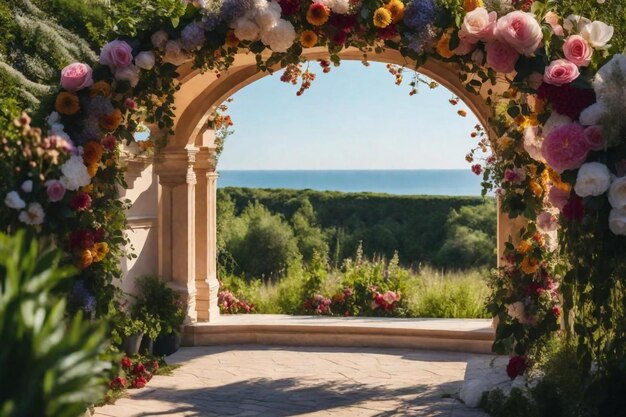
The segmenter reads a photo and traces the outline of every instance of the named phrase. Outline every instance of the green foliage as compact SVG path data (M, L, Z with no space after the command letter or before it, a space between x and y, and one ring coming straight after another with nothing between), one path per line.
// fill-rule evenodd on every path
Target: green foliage
M47 416L71 417L83 415L88 405L97 400L103 393L103 382L100 377L109 364L101 361L100 356L106 348L105 327L101 322L89 323L79 314L68 321L65 316L66 302L52 294L74 273L73 268L59 267L60 254L56 252L42 252L34 239L27 238L21 231L11 238L0 234L0 341L0 415L10 417Z
M147 31L156 27L161 28L175 27L179 26L179 21L184 15L187 9L185 3L179 0L111 0L111 11L113 24L112 28L117 34L128 36L134 36L140 33Z
M182 302L178 293L167 285L163 280L156 276L144 276L138 278L135 282L138 296L133 307L134 315L145 318L150 316L156 319L159 330L155 336L150 338L154 340L159 333L168 334L175 332L179 332L185 318L185 313ZM153 332L156 327L155 325L147 322L149 330Z

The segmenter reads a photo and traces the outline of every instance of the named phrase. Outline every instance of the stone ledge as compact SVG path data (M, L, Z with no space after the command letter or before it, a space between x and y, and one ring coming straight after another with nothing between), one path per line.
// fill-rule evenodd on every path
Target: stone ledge
M457 319L404 319L382 318L335 318L310 316L250 315L222 316L214 322L201 322L186 326L183 335L183 344L187 346L204 346L230 344L260 344L302 346L381 347L392 347L478 353L490 353L494 335L491 325L491 320Z

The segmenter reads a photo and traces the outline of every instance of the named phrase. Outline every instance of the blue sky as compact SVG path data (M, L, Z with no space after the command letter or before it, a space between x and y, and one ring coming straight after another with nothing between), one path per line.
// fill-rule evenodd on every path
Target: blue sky
M397 87L384 64L372 63L368 68L357 62L343 62L341 66L324 75L316 62L311 64L317 78L310 89L298 98L295 94L298 87L280 82L280 73L263 78L235 94L229 112L234 122L235 133L228 138L218 166L220 170L237 169L251 170L280 169L468 169L464 156L475 143L469 136L477 120L470 111L465 119L455 113L461 108L467 110L463 103L453 107L448 101L453 95L442 86L432 90L422 84L418 94L409 97L408 79L411 73L405 72L405 84Z

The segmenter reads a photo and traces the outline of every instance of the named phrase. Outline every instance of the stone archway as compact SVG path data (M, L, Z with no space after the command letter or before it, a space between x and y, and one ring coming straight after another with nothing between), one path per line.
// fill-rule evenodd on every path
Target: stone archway
M158 252L159 274L169 280L187 301L187 322L212 320L219 316L217 297L219 286L216 274L216 185L214 132L208 128L208 117L214 108L237 91L268 74L257 70L255 55L239 53L227 72L218 76L214 73L193 70L189 64L179 68L180 88L175 97L174 109L175 115L173 134L168 139L168 144L155 160L155 171L159 179L159 233ZM493 110L486 102L484 96L469 93L459 79L459 69L455 65L430 59L418 70L461 98L491 135L489 120ZM499 259L505 242L519 226L521 219L513 221L499 211L497 222L497 246ZM370 56L368 60L413 68L415 64L394 50L389 50ZM328 51L321 48L314 48L303 51L302 57L308 60L328 59ZM350 47L339 54L343 60L363 60L362 52ZM509 85L502 83L491 90L504 89Z

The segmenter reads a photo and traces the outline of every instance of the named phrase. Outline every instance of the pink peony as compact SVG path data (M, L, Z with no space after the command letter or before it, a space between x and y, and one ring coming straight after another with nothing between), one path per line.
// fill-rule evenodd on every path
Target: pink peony
M602 128L598 125L594 125L585 128L584 133L586 141L591 150L597 151L605 149L604 136L603 138Z
M531 56L536 50L542 42L543 38L541 27L532 14L517 10L519 11L513 11L502 17L496 22L495 35L503 42L514 48L518 52L527 56Z
M50 180L45 183L47 192L48 198L50 202L57 202L62 200L65 194L66 189L62 182L58 180Z
M561 211L567 203L569 199L570 192L566 191L559 187L553 186L550 190L548 194L548 199L550 204Z
M115 40L108 43L102 48L99 63L107 66L114 72L127 67L132 63L133 58L132 53L132 49L128 43L119 40Z
M74 63L65 67L61 72L61 77L60 84L65 90L72 91L77 91L93 85L92 70L89 65L81 63Z
M466 40L471 43L475 43L479 41L489 41L493 39L497 17L497 13L495 11L489 12L483 7L477 7L477 8L467 13L466 14L458 34L461 40Z
M488 42L486 48L487 52L486 57L487 64L499 73L508 73L513 71L518 60L519 56L518 52L508 45L495 39L494 41Z
M551 132L545 139L542 145L542 154L550 167L559 173L565 170L576 169L585 162L590 149L586 139L583 127L577 123L569 123L558 128Z
M580 74L578 67L574 63L564 59L557 59L545 68L544 77L544 81L548 84L556 86L561 86L573 82Z
M565 41L563 48L565 58L574 64L580 67L588 66L591 60L593 50L586 40L581 35L570 35Z

